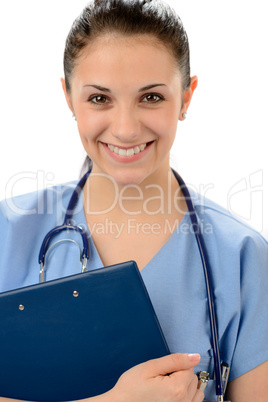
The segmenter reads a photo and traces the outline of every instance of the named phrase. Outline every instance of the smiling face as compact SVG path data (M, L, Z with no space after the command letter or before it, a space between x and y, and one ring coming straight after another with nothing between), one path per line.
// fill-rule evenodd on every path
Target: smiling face
M140 184L154 174L155 180L161 173L167 173L169 169L169 153L175 138L178 120L186 110L182 110L182 104L183 94L181 86L181 76L173 58L165 46L158 43L150 37L108 37L101 37L89 47L85 49L77 64L72 76L71 87L71 94L65 93L68 104L76 117L80 136L85 150L93 162L93 172L107 174L113 177L119 185Z

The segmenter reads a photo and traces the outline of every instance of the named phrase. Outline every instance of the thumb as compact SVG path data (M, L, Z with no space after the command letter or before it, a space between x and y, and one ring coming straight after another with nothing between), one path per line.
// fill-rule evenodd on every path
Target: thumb
M144 364L147 365L146 369L149 369L151 376L162 375L170 374L171 373L182 370L186 370L191 368L195 366L199 363L201 358L199 354L186 354L176 353L165 356L161 358L150 360Z

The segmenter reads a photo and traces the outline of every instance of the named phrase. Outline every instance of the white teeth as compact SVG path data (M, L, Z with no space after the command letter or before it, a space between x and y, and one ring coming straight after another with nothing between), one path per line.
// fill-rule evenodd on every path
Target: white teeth
M119 148L116 146L112 146L114 145L107 144L108 148L113 152L120 155L121 156L132 156L141 152L146 148L147 144L142 144L139 146L135 146L134 148L124 149Z
M125 149L119 149L119 155L122 156L126 156L127 154L127 150Z
M140 145L141 152L142 151L145 149L146 145L147 144L144 144Z
M130 149L128 149L126 154L128 155L126 156L133 156L134 154L134 149L132 148Z

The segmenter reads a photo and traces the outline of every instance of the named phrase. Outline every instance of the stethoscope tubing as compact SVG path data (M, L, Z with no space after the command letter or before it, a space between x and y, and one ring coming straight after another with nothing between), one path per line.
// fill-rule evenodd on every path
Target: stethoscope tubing
M44 267L45 260L45 256L49 246L51 240L53 236L65 230L75 231L80 233L83 241L83 245L82 258L89 259L89 243L87 234L85 230L78 226L71 225L71 219L79 196L92 169L90 169L80 180L76 186L73 192L68 205L67 208L63 224L54 228L49 232L47 234L44 239L40 250L38 259L40 264Z
M200 254L203 267L208 299L208 306L212 339L211 340L212 345L214 362L216 385L216 396L223 396L222 378L221 371L221 365L219 348L218 333L214 300L214 296L212 290L211 271L208 257L205 244L203 237L201 233L200 227L195 209L192 200L190 193L186 185L180 175L176 171L172 169L173 173L177 180L185 198L187 204L188 210L195 236L198 246Z
M200 228L197 215L194 207L190 193L186 185L180 175L176 171L172 169L174 175L179 184L186 201L191 222L199 250L203 268L206 286L208 302L208 308L211 331L211 344L212 344L216 384L216 394L219 398L223 397L223 391L221 371L221 366L218 336L218 330L212 285L211 276L211 269L205 243ZM39 263L44 276L44 270L45 256L51 240L53 236L65 230L70 230L79 232L83 240L83 245L82 258L89 259L89 240L86 231L80 227L71 225L71 219L79 196L91 172L92 166L87 173L81 178L74 190L70 199L65 216L63 224L54 228L46 235L41 246L39 257Z

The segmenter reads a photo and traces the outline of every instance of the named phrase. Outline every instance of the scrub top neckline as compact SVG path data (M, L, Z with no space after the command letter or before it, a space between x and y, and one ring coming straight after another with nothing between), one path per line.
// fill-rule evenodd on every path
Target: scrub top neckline
M96 247L89 228L87 222L84 210L84 205L83 200L84 188L79 195L77 205L74 212L76 214L78 222L81 222L86 229L86 231L89 235L90 248L93 252L97 258L99 263L99 268L103 268L104 265L101 259L98 251ZM158 250L148 262L140 271L143 272L147 271L153 263L155 259L159 257L159 256L169 244L169 243L173 242L175 238L178 243L178 239L176 235L181 235L180 228L185 224L190 225L189 214L188 208L183 217L175 229L171 234L166 241ZM78 209L78 213L75 212Z

